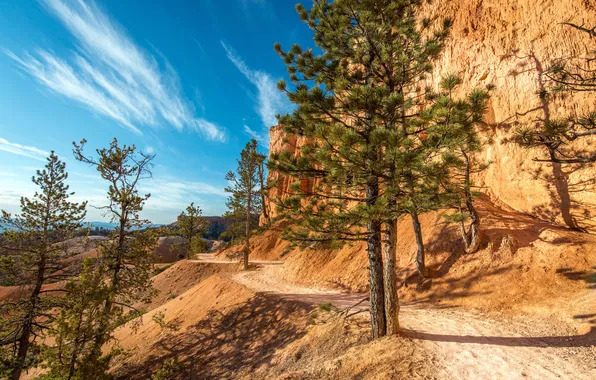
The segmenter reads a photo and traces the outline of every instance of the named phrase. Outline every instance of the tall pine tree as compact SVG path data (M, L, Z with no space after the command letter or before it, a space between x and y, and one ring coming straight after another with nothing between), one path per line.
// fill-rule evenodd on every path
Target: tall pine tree
M257 140L251 139L241 152L236 173L230 171L226 175L226 179L231 185L224 190L231 194L227 202L227 206L230 211L230 215L236 216L243 215L245 245L245 249L243 257L243 263L244 269L248 269L249 265L250 245L251 232L255 225L254 221L258 219L262 209L262 195L259 178L259 168L263 162L263 155L258 152Z
M157 243L157 233L151 229L142 229L151 222L141 219L139 214L150 194L139 195L139 187L142 181L151 177L152 161L156 155L138 152L135 146L119 145L115 138L108 148L96 150L97 157L88 156L84 154L85 139L78 144L74 143L73 152L77 160L95 167L102 177L109 185L107 197L109 204L103 208L105 215L118 224L108 240L100 244L98 258L95 264L95 271L99 271L103 280L107 285L100 295L100 311L92 315L97 317L93 322L93 337L84 350L79 351L79 355L84 352L84 356L76 361L83 366L77 369L85 378L101 378L107 370L112 354L103 355L102 348L111 338L113 330L136 313L132 305L151 296L151 278L153 266L152 252Z
M411 213L420 205L397 200L409 191L410 199L422 200L414 179L408 179L407 160L420 160L420 150L411 153L408 148L417 144L423 133L412 120L416 117L431 91L423 84L443 46L452 22L446 20L436 29L428 19L417 22L416 10L423 1L409 0L337 0L332 2L316 0L309 12L298 4L297 9L301 19L314 31L314 41L322 51L321 56L294 44L289 51L283 51L279 43L274 46L287 65L294 91L282 81L278 85L298 107L292 114L279 119L288 134L304 136L307 142L296 157L284 151L271 157L270 168L297 180L291 187L291 195L280 202L281 210L296 223L287 233L294 242L341 244L347 241L366 241L369 271L371 327L373 339L397 331L397 297L395 283L395 249L396 231L393 227L397 217L407 211ZM389 260L384 272L381 250L382 224L386 225ZM299 181L305 177L314 179L314 186L304 190Z
M0 343L4 349L12 346L9 364L12 368L9 375L13 379L19 379L22 370L34 361L31 351L38 351L36 345L54 319L54 313L62 304L50 294L62 289L44 289L44 285L65 279L57 272L59 268L57 261L61 254L65 253L64 241L74 236L75 232L81 228L86 212L86 203L73 203L69 199L73 194L66 183L68 176L63 162L52 151L43 170L38 170L32 181L39 189L32 198L21 197L21 214L14 216L2 210L0 222L5 225L6 230L3 235L4 254L1 261L10 262L10 269L17 270L18 282L14 285L23 285L26 291L24 297L4 302L0 306Z

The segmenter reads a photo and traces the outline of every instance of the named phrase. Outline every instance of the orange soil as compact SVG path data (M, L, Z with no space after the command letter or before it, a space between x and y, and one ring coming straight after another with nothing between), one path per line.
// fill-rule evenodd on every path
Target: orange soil
M164 360L173 359L182 364L182 373L172 375L171 379L194 378L237 378L252 379L270 378L299 379L342 378L358 376L381 379L403 375L413 378L426 378L432 370L432 362L427 354L408 337L394 337L375 342L368 342L369 330L366 320L343 320L325 312L317 313L317 318L312 317L313 306L308 302L288 300L275 294L257 291L241 284L227 274L214 274L187 291L117 330L116 337L118 346L129 351L111 370L119 379L144 379L163 366ZM167 327L161 327L151 318L158 313L163 313ZM199 277L210 266L195 263Z
M169 300L177 297L213 274L236 271L239 265L235 263L224 264L194 263L185 260L176 263L162 272L152 278L152 286L158 293L152 299L150 303L140 303L134 306L138 309L142 309L148 311L164 304Z
M121 347L130 350L130 355L115 366L113 370L121 378L144 379L161 366L164 360L172 358L185 363L185 369L202 378L229 377L231 373L240 374L243 370L247 375L251 370L270 361L273 355L273 348L288 343L303 334L308 322L305 309L297 304L278 302L276 297L257 293L221 275L216 274L201 282L176 298L142 316L142 324L135 329L136 320L118 329L115 335ZM175 330L161 327L151 319L158 313L165 313L164 322L175 326Z

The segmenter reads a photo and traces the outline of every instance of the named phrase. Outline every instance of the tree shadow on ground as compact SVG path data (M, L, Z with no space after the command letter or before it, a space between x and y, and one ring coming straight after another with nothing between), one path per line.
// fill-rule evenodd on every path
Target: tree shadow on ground
M577 315L573 316L573 319L575 319L585 323L596 325L596 313L591 313L593 314L585 314Z
M560 268L556 270L556 274L557 273L565 277L570 280L577 281L582 281L586 283L588 289L596 289L596 267L592 267L593 270L580 271L574 270L571 268Z
M307 320L305 307L298 303L280 302L279 298L265 294L257 294L247 302L227 308L223 311L213 310L198 323L178 333L168 334L155 343L150 355L138 365L128 365L118 374L120 379L146 379L169 358L181 364L184 372L181 376L194 379L229 378L240 368L256 369L262 365L270 363L276 350L303 336L306 332Z
M471 344L479 344L518 347L590 347L594 345L596 341L596 327L591 327L590 331L583 335L567 336L523 337L506 337L484 336L460 335L436 334L410 330L406 329L402 330L403 335L413 339L426 340L437 342L447 342Z

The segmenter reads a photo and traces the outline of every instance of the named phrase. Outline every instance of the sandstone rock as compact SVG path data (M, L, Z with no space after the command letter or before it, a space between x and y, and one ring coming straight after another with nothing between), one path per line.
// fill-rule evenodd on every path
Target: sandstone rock
M436 0L424 7L423 12L433 18L453 17L454 22L451 39L431 78L435 85L445 73L458 73L464 81L459 91L463 94L476 87L491 84L495 85L482 134L494 142L482 152L482 158L492 164L476 180L477 184L482 186L493 202L503 207L531 214L539 218L594 231L596 227L595 217L596 165L581 168L534 162L535 158L545 158L546 152L540 149L525 149L511 141L516 127L536 125L544 120L576 115L596 106L596 93L565 94L544 102L538 94L549 85L543 81L541 74L555 59L566 58L579 63L596 48L596 40L586 34L561 23L566 22L596 26L596 2L583 0ZM295 154L299 151L302 142L300 138L292 137L285 143L283 128L275 125L270 131L270 153L288 150ZM277 177L277 173L271 173L270 180L278 180L279 186L270 192L272 199L288 193L291 180ZM577 148L595 147L596 140Z

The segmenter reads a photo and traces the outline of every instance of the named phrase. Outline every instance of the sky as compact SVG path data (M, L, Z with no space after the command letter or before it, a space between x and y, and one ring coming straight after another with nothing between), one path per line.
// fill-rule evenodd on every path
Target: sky
M287 77L284 63L272 47L276 41L289 48L294 42L306 47L312 46L312 33L299 19L295 11L295 0L2 0L0 6L0 208L18 214L20 196L33 196L36 189L30 178L45 164L45 157L53 150L66 164L74 201L89 200L87 220L107 221L99 207L106 204L107 187L95 169L75 160L72 154L72 142L87 139L87 153L93 154L96 148L106 147L115 136L123 144L133 144L142 151L155 154L153 176L142 184L141 191L152 193L141 216L155 223L170 223L191 201L201 206L205 215L221 215L225 210L225 173L236 168L236 159L247 141L254 136L265 153L268 149L268 129L276 123L276 114L292 111L292 107L285 95L276 90L276 81Z

